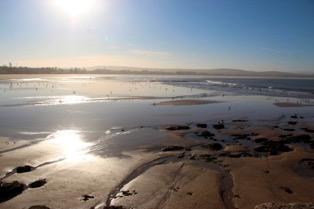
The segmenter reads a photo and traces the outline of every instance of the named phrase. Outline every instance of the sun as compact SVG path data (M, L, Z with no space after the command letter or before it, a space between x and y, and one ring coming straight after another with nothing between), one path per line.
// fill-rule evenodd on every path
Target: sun
M54 0L56 5L58 9L67 15L73 18L75 18L88 14L92 12L92 10L96 8L96 0Z

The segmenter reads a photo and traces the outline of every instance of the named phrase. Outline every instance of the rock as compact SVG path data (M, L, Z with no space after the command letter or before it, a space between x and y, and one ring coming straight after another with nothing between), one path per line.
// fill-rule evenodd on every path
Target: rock
M34 205L36 206L32 206L28 209L51 209L49 207L42 205Z
M27 165L23 166L20 166L15 168L16 173L23 173L30 172L35 169L34 168L34 167Z
M122 190L121 192L123 196L127 196L136 195L137 193L134 189L133 191L127 190Z
M237 140L242 139L246 139L251 135L247 134L232 134L232 137L235 137L233 138Z
M213 124L213 128L215 128L217 130L224 129L225 127L223 122L220 122L216 124Z
M161 149L161 151L165 152L170 151L177 151L185 149L185 148L181 146L177 146L173 145L174 146L168 146Z
M293 136L292 134L282 134L278 136L281 138L285 138Z
M88 199L93 199L94 197L94 196L86 194L82 196L81 200L86 201L90 200Z
M199 124L196 124L197 127L202 128L207 128L207 124L197 123Z
M124 191L122 191L122 194L125 196L131 196L133 194L128 190Z
M212 133L206 130L198 133L196 134L201 137L208 138L215 136L216 135Z
M287 131L291 132L296 130L292 128L285 128L282 130Z
M259 205L258 205L253 209L310 209L314 208L314 204L312 203L264 203Z
M293 119L298 119L298 115L296 114L293 115L289 117Z
M122 206L106 206L104 207L102 208L104 209L126 209Z
M289 188L284 186L281 186L280 189L284 190L286 193L291 194L294 192Z
M256 138L255 141L257 143L263 143L268 141L268 139L266 138Z
M193 155L189 158L192 160L202 160L208 162L212 162L212 161L217 159L217 158L209 154L196 154L194 155Z
M33 182L28 185L30 189L31 188L37 188L42 186L46 184L47 183L46 179L40 179L38 180L37 180Z
M191 155L189 159L192 160L196 160L196 155Z
M295 121L288 121L288 124L293 125L295 125L299 122Z
M238 119L240 120L232 120L232 122L248 122L248 120L244 120Z
M185 157L185 152L183 152L179 154L178 157L180 159Z
M7 200L11 199L20 194L26 189L26 185L17 181L14 181L9 183L1 182L0 183L0 203L3 202L7 201Z
M174 126L170 126L166 127L166 130L171 131L182 130L186 130L190 129L190 127L185 125L178 125Z
M284 144L284 142L280 141L266 141L268 142L264 142L262 146L259 146L253 149L257 152L262 152L269 153L271 155L277 155L283 152L287 152L292 151L292 149Z
M203 145L204 148L208 148L212 150L218 151L223 149L223 146L219 143L210 143L212 144Z
M225 152L225 151L221 153L220 152L219 156L224 157L236 158L245 157L253 157L251 156L253 155L248 152Z
M300 134L302 135L297 135L289 137L287 140L287 142L292 143L301 143L301 142L305 143L309 143L311 140L311 136L307 134Z
M303 128L303 130L309 133L314 133L314 129L307 128Z

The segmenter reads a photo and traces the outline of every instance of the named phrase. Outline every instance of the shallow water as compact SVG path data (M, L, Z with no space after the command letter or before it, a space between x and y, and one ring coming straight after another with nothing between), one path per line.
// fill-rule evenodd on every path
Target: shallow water
M103 133L107 130L117 127L128 129L143 126L154 127L167 124L182 124L191 122L212 121L224 119L234 119L241 118L263 120L267 119L272 120L284 115L297 113L309 118L314 116L314 107L310 106L304 107L296 107L282 108L272 104L276 102L289 102L312 103L311 98L304 99L285 97L245 94L234 94L233 88L216 89L216 87L203 89L191 87L190 83L196 83L195 80L205 80L201 77L169 76L109 75L18 75L1 77L0 82L0 130L1 136L8 136L28 139L26 138L42 137L59 130L76 130ZM154 106L156 102L182 98L203 99L220 101L220 103L186 106ZM173 80L185 80L179 87Z

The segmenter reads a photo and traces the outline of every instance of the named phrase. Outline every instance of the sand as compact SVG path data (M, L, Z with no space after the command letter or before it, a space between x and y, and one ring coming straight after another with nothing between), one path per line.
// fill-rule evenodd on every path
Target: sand
M299 103L283 102L277 102L279 103L274 103L275 106L286 108L284 107L309 107L314 106L314 104L305 104Z
M219 101L204 100L192 99L186 99L184 100L179 100L163 101L158 103L154 103L154 105L159 105L164 106L162 105L178 106L182 106L197 105L212 104L219 103Z
M225 121L223 129L214 129L211 123L207 123L208 128L201 128L194 123L188 124L188 129L174 130L166 130L167 125L153 128L155 136L159 133L163 139L157 144L149 146L139 139L143 146L134 144L130 147L118 151L118 155L108 155L92 152L88 152L96 142L78 141L69 145L46 138L30 140L26 147L24 141L1 138L0 172L4 182L18 181L26 185L38 180L45 179L47 183L36 188L26 188L22 193L0 203L0 208L28 209L36 205L43 205L52 209L102 209L114 205L118 207L140 209L156 209L160 208L169 209L188 209L192 208L211 209L223 208L228 209L251 209L261 204L272 202L285 204L293 202L309 203L313 202L314 174L310 165L301 162L314 162L314 151L307 143L292 143L284 142L292 151L281 151L280 146L274 155L256 152L255 148L264 144L254 142L259 138L264 137L273 142L282 142L280 136L288 133L279 126L285 126L288 121L242 122ZM303 127L312 127L310 122L300 122L292 126L296 131L289 132L292 136L307 135L313 139L313 134L306 131ZM16 167L29 165L35 168L29 172L21 173L14 172ZM212 132L213 136L207 138L197 133L206 130ZM221 145L222 149L212 149L207 145L217 143ZM108 141L100 142L99 146L105 146ZM110 145L114 144L116 140L111 140ZM139 133L146 129L138 129ZM73 149L77 147L86 149Z

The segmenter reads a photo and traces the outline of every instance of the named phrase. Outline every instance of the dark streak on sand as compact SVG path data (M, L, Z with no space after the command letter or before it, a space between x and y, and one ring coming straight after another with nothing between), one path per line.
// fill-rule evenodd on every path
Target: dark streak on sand
M106 202L106 207L109 207L111 204L111 202L116 196L124 186L137 177L152 167L166 163L172 161L177 160L176 156L167 156L159 158L158 158L148 162L141 165L135 169L129 174L115 187L111 190L107 197ZM96 207L93 208L97 208L97 205Z
M110 208L111 206L111 202L116 196L124 186L139 176L149 169L155 166L171 162L178 161L178 160L177 156L172 155L168 156L161 157L145 163L141 165L136 168L130 173L116 186L110 191L105 202L105 204L103 203L97 204L96 206L92 207L92 209L96 209L104 206L104 208Z
M233 196L234 196L232 191L233 185L233 180L231 174L224 169L223 167L219 166L219 169L222 175L221 183L220 194L222 200L224 204L226 209L236 209L233 202Z
M32 171L38 168L48 165L52 164L57 163L64 160L66 158L61 158L56 160L45 162L44 163L37 165L39 166L31 167L31 170L29 171ZM10 176L14 175L14 174L18 173L17 170L17 168L20 168L18 167L16 168L11 171L10 171L7 173L1 178L0 177L0 182L5 179L9 177Z
M123 187L136 178L151 168L158 165L165 164L171 162L179 162L183 160L176 157L178 156L167 156L155 159L151 161L145 163L136 168L129 174L116 186L111 190L107 197L106 202L98 204L91 209L106 208L112 208L111 204L112 200L116 198L117 194L120 192ZM222 175L220 190L220 196L223 203L224 203L225 209L236 209L233 203L233 194L232 190L233 186L233 181L232 177L229 172L225 170L222 166L213 163L205 164L201 162L202 165L208 165L204 167L217 171ZM175 173L173 183L169 188L168 192L163 196L161 200L155 208L162 209L165 205L171 194L176 188L177 182L181 179L179 175L183 168L185 164L183 161L182 164Z
M33 141L23 145L17 147L9 148L11 149L2 150L0 151L0 155L3 154L7 153L8 152L14 151L20 149L28 147L38 143L43 140L35 140L37 141Z
M184 166L184 163L182 163L182 164L177 170L174 175L173 183L171 184L170 188L164 195L161 200L156 207L156 209L162 209L163 207L169 199L171 195L172 191L176 189L176 185L177 183L180 179L179 175L182 170Z

